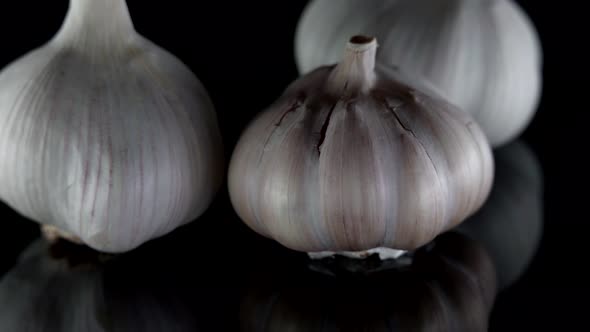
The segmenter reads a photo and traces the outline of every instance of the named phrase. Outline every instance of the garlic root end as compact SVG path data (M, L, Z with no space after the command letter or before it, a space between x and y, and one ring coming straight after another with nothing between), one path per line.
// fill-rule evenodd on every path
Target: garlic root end
M41 232L44 238L50 243L54 243L61 239L64 239L73 243L81 245L84 245L83 241L78 237L74 235L67 232L63 231L56 227L52 225L41 225Z
M308 255L312 260L320 260L326 258L332 257L338 255L354 259L364 259L374 254L378 254L380 259L382 260L397 259L402 256L408 251L381 247L380 247L364 251L358 251L354 252L350 251L334 252L329 251L317 252L309 252Z

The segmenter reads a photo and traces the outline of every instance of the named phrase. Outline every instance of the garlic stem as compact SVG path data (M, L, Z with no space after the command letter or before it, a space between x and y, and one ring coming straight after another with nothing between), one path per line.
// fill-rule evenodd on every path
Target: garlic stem
M365 93L373 87L375 80L375 67L377 44L376 38L365 36L353 36L347 44L343 60L334 68L328 79L328 91L336 95L345 95L359 93Z
M115 40L122 40L121 36L134 31L133 25L126 2L125 0L70 0L70 6L66 18L62 27L56 38L60 38L70 41L91 39L99 42L104 41L109 42Z

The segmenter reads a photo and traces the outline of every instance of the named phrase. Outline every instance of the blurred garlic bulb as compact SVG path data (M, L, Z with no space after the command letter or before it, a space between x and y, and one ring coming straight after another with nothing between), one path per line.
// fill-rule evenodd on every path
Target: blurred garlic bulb
M213 106L204 88L191 71L175 57L139 35L135 32L124 0L71 0L69 11L61 30L50 42L13 63L0 73L0 198L22 215L70 234L96 249L107 252L120 252L130 250L151 239L165 234L197 217L208 207L222 180L221 140Z
M520 141L515 141L501 148L494 152L496 170L493 187L489 198L480 210L458 227L457 231L467 234L482 244L490 254L496 267L500 290L508 287L518 280L527 269L537 252L543 234L543 175L539 162L531 149L524 143Z
M423 76L444 92L444 97L473 115L495 147L516 138L527 126L535 114L539 102L542 82L542 50L535 28L521 8L513 0L423 0L401 1L397 0L347 1L315 0L308 5L299 24L296 39L296 57L300 72L306 73L319 66L333 63L335 54L341 50L340 32L373 34L380 40L381 48L377 59L384 64L399 66L408 72Z
M449 331L484 332L488 330L488 320L496 295L496 284L494 266L486 251L475 241L459 234L447 233L436 239L433 244L417 250L411 264L401 269L389 269L361 277L339 274L336 278L311 271L288 260L279 260L271 267L267 265L251 277L252 281L241 305L240 320L243 332L278 332L369 331L373 332L408 331Z
M323 67L295 81L280 99L253 121L242 135L232 157L229 173L229 190L233 205L241 219L260 234L274 239L290 249L307 252L364 251L381 247L405 250L417 248L433 239L436 235L457 225L479 208L489 193L493 176L493 160L487 140L471 117L438 97L431 96L374 67L377 43L374 38L355 36L348 44L343 61L335 67Z

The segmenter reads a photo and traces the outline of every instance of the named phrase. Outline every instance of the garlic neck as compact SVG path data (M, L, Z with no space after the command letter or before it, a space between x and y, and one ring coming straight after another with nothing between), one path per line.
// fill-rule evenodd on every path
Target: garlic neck
M134 29L127 5L125 0L70 0L69 9L64 22L59 32L56 37L57 40L76 45L107 45L112 46L125 40L126 37L134 33Z
M373 86L375 82L375 67L377 44L376 39L372 37L360 36L355 36L351 38L346 47L343 60L334 68L329 77L327 83L327 87L329 92L335 95L348 95L368 92Z

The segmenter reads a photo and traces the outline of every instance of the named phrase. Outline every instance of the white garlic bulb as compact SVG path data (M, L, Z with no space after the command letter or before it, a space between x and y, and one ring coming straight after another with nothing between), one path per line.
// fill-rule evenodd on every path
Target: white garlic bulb
M22 215L80 238L87 245L104 252L123 252L134 248L148 240L165 234L197 217L208 207L222 180L222 164L221 139L213 106L204 88L191 71L177 59L135 32L124 0L72 0L66 19L61 29L49 43L21 58L3 70L0 75L0 198Z
M296 39L296 57L300 71L304 74L319 66L334 63L336 54L341 50L341 31L348 33L362 33L374 35L380 40L380 52L377 60L383 64L399 66L408 72L422 76L429 80L442 91L447 99L473 115L484 131L492 145L499 146L515 138L528 126L536 111L540 98L542 79L542 50L535 28L521 8L513 0L414 0L410 1L388 0L363 1L359 0L340 1L316 0L309 4L299 24Z
M242 135L232 156L229 173L229 190L233 205L240 217L254 230L292 249L308 252L364 251L381 247L404 250L416 248L432 240L435 236L461 222L480 207L489 193L493 176L493 162L490 147L483 133L470 116L438 97L428 95L400 81L383 71L374 69L377 44L374 38L356 36L349 41L343 62L334 67L323 67L295 81L280 99L253 121Z

